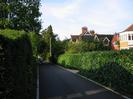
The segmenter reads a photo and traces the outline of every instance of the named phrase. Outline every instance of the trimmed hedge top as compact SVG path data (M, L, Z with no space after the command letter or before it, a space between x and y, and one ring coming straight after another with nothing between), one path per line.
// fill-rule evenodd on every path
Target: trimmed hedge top
M0 30L0 35L1 35L7 38L14 40L24 35L25 34L27 34L23 31L19 31L7 29L3 30Z

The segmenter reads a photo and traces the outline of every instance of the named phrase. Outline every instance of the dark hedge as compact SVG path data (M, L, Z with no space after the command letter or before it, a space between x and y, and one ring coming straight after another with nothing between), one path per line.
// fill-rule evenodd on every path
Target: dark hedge
M28 36L25 32L21 31L9 30L1 30L0 33L0 99L34 99L35 95L35 78L34 76L35 66L33 65L32 50L31 42Z

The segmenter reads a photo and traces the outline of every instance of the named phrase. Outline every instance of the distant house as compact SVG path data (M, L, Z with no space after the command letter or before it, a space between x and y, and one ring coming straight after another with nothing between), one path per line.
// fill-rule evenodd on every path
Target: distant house
M131 25L125 30L119 33L120 45L120 50L123 49L129 49L133 48L133 24Z
M95 41L99 41L103 42L103 45L106 46L111 46L111 42L113 37L113 35L97 34L96 35L95 31L91 30L93 31L88 31L88 28L86 27L82 27L82 33L79 35L71 35L71 41L73 42L77 42L82 39L85 40Z
M115 33L112 39L112 49L115 50L120 50L120 45L119 40L120 42L119 38L119 34Z

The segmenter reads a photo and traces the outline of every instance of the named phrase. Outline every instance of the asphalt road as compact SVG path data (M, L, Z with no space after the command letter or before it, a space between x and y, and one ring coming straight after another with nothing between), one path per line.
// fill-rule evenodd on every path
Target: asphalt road
M39 71L39 99L125 99L120 96L92 82L84 79L70 72L60 68L54 65L47 65L49 64L40 66Z

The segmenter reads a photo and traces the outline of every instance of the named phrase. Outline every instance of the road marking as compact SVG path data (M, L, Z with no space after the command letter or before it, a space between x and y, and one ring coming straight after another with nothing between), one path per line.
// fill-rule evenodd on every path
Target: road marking
M96 90L86 91L85 94L88 95L92 95L103 92L104 92L108 91L104 89L98 89Z
M47 99L63 99L62 96L56 96L58 97L46 98Z
M72 94L67 96L67 99L79 98L83 96L82 95L81 93L75 93L77 94Z

